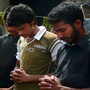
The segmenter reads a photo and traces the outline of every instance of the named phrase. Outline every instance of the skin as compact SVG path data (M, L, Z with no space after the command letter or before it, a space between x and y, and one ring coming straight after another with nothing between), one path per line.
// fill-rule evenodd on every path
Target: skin
M78 89L68 87L64 86L62 86L58 78L54 76L48 77L50 76L45 75L44 77L39 79L41 83L37 84L40 86L40 90L90 90L90 88Z
M87 33L85 29L82 27L80 26L82 25L81 20L76 20L76 22L75 22L73 27L69 24L68 23L64 23L63 21L58 23L52 24L53 30L54 33L57 34L58 38L59 38L64 41L68 43L74 43L75 44L76 43ZM82 31L83 29L83 33Z
M10 34L14 36L15 39L18 35L17 31L12 28L14 27L10 27L6 25L5 25L7 30ZM6 23L6 22L5 21L5 23Z
M29 37L32 38L39 32L39 29L37 25L34 25L34 21L32 21L31 24L27 23L22 24L24 25L18 26L16 26L12 28L18 32L18 36L19 35L25 38Z
M11 79L10 80L20 83L23 82L39 82L39 78L41 78L45 75L31 75L27 74L21 67L21 69L17 69L11 72L10 77L11 75ZM53 74L51 73L52 74L47 74L50 76Z
M31 25L27 23L25 23L22 25L17 27L13 27L15 31L16 30L18 33L18 35L23 36L25 39L26 37L27 42L30 42L33 38L39 31L39 30L38 26L34 24L34 20L33 22L32 20ZM13 71L11 71L11 75L10 73L11 79L10 80L21 83L22 82L39 82L39 78L41 78L45 75L30 75L26 73L23 69L17 69ZM49 73L51 74L46 74L50 76L54 73ZM27 38L30 37L30 39Z
M57 34L58 38L61 38L59 39L66 41L64 42L75 44L79 42L80 40L87 32L82 25L82 24L81 20L76 20L73 26L69 25L71 24L65 23L63 21L55 24L52 24L53 30L54 33ZM40 85L40 90L90 90L90 88L80 89L71 88L71 87L62 86L58 78L54 76L50 76L50 77L46 75L44 77L39 79L40 80L39 87Z

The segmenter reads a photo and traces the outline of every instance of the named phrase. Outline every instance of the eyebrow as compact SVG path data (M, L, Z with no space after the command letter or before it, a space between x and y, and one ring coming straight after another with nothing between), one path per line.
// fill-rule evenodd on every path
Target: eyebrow
M61 28L57 30L53 30L56 32L60 31L65 28Z
M21 27L17 30L21 30L25 28L24 25L23 27Z

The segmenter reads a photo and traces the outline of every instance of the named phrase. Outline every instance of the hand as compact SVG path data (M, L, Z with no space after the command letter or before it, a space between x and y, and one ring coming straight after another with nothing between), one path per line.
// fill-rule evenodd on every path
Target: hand
M27 74L26 73L23 69L22 71L22 76L21 81L24 82L28 82L29 78L29 75Z
M39 83L40 89L41 90L60 90L59 87L60 85L61 87L61 84L59 80L59 79L54 76L48 77L50 76L45 75L44 77L39 79L41 83Z
M11 79L10 80L21 83L22 82L28 82L28 79L29 75L27 74L26 73L23 69L16 69L16 70L11 72L10 77L11 75Z
M39 79L41 83L39 83L40 89L41 90L70 90L70 88L68 87L62 86L58 78L54 76L48 77L50 76L45 75L44 77Z
M11 75L10 73L11 79L10 80L21 83L22 81L21 82L22 76L22 70L24 69L16 69L15 71L11 71Z

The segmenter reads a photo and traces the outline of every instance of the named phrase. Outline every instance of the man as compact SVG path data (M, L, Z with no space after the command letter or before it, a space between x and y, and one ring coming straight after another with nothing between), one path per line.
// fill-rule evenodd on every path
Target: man
M42 78L38 79L42 82L41 83L39 83L40 88L41 86L40 90L90 90L90 56L90 33L87 33L87 32L83 26L84 17L83 16L82 10L77 6L74 3L70 2L63 2L54 8L48 15L48 20L52 25L54 32L56 32L56 33L60 39L65 41L67 43L61 47L58 52L57 57L57 69L55 71L54 76L49 77L47 75Z
M47 31L46 32L46 28L43 26L37 26L35 18L35 14L33 10L28 6L23 4L19 4L14 7L12 7L10 12L7 17L7 25L11 27L13 27L13 29L17 31L19 35L21 35L20 39L19 39L17 47L18 47L18 49L17 56L16 56L19 61L20 59L20 69L16 69L16 70L11 72L11 80L15 81L15 90L39 90L38 81L39 83L39 78L43 77L45 75L43 74L52 75L53 73L52 61L53 62L55 62L56 58L57 51L59 47L63 44L62 43L57 37L58 36L54 34Z
M3 35L0 37L0 90L1 90L1 88L8 88L8 90L10 86L11 87L14 83L14 82L10 80L10 73L13 69L14 70L17 60L15 56L17 49L17 45L16 45L19 38L19 37L18 33L14 30L13 29L13 28L6 25L6 26L7 29L9 33L5 35ZM10 6L6 8L3 15L3 18L5 22L5 25L7 22L6 23L6 18L7 14L10 12L10 8L13 6Z

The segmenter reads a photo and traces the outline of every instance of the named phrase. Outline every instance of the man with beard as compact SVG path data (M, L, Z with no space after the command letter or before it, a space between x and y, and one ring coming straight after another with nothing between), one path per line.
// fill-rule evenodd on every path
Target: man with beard
M87 33L87 32L83 26L84 17L83 16L82 10L77 6L74 3L70 2L63 2L54 8L48 15L48 19L47 19L52 25L54 33L56 33L58 37L59 38L66 42L66 44L61 47L58 52L57 59L57 68L54 74L55 75L50 77L46 75L44 77L39 79L41 83L39 83L40 89L41 90L90 90L90 56L90 33Z

